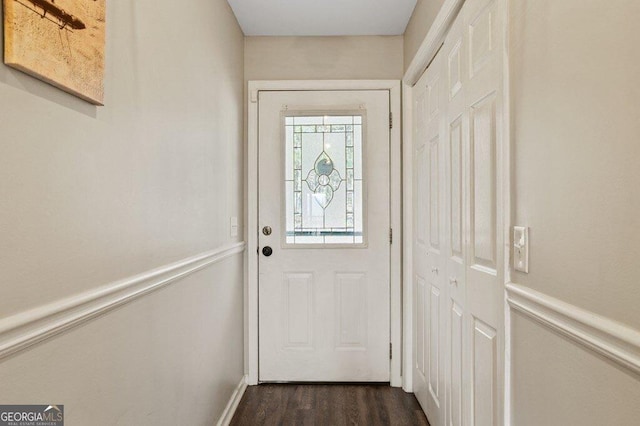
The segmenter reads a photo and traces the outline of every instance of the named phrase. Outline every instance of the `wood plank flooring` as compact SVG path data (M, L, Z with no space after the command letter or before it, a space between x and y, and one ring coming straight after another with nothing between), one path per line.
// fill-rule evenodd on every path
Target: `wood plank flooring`
M414 395L406 393L401 388L392 388L386 385L300 384L265 384L248 387L237 409L231 424L232 426L245 425L314 425L322 426L357 425L419 425L430 426Z

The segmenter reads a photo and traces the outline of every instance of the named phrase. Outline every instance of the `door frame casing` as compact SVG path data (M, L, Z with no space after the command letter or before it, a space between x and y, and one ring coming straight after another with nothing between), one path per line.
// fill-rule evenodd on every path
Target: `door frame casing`
M245 238L247 245L245 264L247 275L245 281L245 366L248 385L257 385L259 380L258 285L258 127L259 123L258 102L260 92L275 91L348 91L385 90L389 91L390 109L393 119L393 125L390 131L390 225L393 230L393 240L390 253L390 336L392 347L390 363L390 386L398 387L403 386L402 367L403 323L402 300L402 181L402 149L401 80L314 80L248 81L247 173L246 197L247 207Z

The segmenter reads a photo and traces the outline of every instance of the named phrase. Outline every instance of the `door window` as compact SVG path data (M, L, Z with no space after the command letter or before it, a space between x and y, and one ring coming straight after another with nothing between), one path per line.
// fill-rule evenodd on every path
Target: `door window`
M284 117L285 137L285 212L285 245L362 245L366 242L364 218L363 139L365 118L363 113L351 115L306 115L287 112Z

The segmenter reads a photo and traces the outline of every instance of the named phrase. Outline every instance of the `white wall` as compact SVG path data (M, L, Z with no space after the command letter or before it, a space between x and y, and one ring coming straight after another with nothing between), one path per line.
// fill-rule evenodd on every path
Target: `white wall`
M595 0L540 0L530 1L510 0L511 57L514 193L515 225L531 226L530 274L514 273L513 281L558 299L640 330L640 294L638 260L640 253L640 111L638 77L640 73L640 28L640 3L634 0L599 1ZM577 345L518 314L513 323L514 425L636 425L640 414L640 377Z
M106 107L96 107L0 64L0 269L3 273L0 303L0 324L10 316L236 241L229 237L229 216L242 216L242 152L243 36L225 0L195 0L176 8L176 3L168 0L107 1ZM2 402L41 403L52 401L65 404L69 424L206 424L216 420L242 375L242 255L235 256L85 325L0 363L0 393Z

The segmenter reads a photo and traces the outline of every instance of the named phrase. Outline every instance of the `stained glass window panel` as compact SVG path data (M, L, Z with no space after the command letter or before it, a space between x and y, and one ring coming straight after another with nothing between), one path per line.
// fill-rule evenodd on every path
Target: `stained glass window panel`
M324 124L333 125L341 125L352 124L359 121L361 124L361 116L326 116L322 118L324 119Z
M323 117L313 116L299 116L297 117L286 117L293 120L293 124L298 125L322 125L323 123Z
M351 245L364 243L363 173L362 172L363 146L362 142L363 120L361 115L346 115L318 116L285 116L285 156L286 244L344 244Z
M358 158L362 158L362 125L356 125L354 132L354 156ZM362 170L362 161L357 161L354 165L354 169L355 179L362 180L363 175Z

